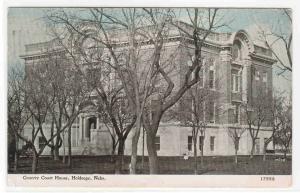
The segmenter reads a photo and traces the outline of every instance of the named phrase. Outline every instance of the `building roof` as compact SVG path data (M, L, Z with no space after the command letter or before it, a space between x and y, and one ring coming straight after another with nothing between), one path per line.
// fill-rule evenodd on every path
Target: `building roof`
M268 61L274 63L275 61L272 56L272 52L267 48L263 44L263 43L256 40L252 40L248 32L244 30L240 30L232 33L210 32L206 39L205 43L219 47L228 47L232 46L235 39L239 36L248 44L250 53ZM59 45L59 39L53 39L53 40L25 45L25 53L19 57L25 59L29 57L41 55L50 51L64 50ZM193 30L193 26L185 22L177 21L169 25L168 39L172 39L173 41L177 41L181 38L186 38L183 31L184 30L192 35ZM128 45L128 34L124 33L124 29L110 29L109 35L112 42L116 45ZM94 26L88 25L83 27L83 31L88 31L89 29L92 33ZM147 41L144 43L149 44L148 40L143 39L142 35L138 35L136 39L140 39L142 41ZM149 25L142 28L141 30L151 30L152 26ZM199 29L205 31L205 29Z

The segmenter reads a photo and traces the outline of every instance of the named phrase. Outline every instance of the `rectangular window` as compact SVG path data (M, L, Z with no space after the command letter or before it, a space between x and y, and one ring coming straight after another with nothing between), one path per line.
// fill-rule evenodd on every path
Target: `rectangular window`
M266 83L267 81L267 72L263 72L262 77L262 81Z
M234 123L239 123L240 121L240 108L239 104L234 104Z
M255 72L255 80L258 80L256 81L260 80L260 73L257 69Z
M237 70L233 70L235 71L232 71L231 78L231 87L233 92L240 92L240 80L241 82L240 74Z
M155 139L155 147L156 151L159 151L160 149L160 136L156 136Z
M215 123L215 103L214 102L210 102L208 105L208 117L209 115L208 119L209 117L209 122L211 123Z
M215 136L211 136L210 139L210 150L213 151L214 151L215 141Z
M47 141L46 140L44 137L40 136L38 139L39 145L39 149L43 148L46 144Z
M214 84L214 70L211 70L210 68L209 73L209 88L213 89L215 85Z
M192 136L188 136L188 150L191 151L192 149L193 140Z
M199 136L199 150L202 151L203 150L204 140L204 136Z

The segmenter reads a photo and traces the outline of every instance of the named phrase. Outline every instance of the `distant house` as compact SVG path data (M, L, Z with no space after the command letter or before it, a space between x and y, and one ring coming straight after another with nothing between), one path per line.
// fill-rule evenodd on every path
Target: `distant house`
M199 141L203 141L204 145L204 155L212 156L215 155L234 155L234 145L227 132L228 128L243 128L247 127L242 115L241 104L245 101L250 100L254 100L258 92L263 91L257 88L262 88L271 99L272 95L272 66L275 61L272 57L271 51L262 46L255 43L246 31L241 30L234 33L211 33L206 40L202 52L204 66L201 70L200 75L200 85L212 92L218 93L219 97L215 100L209 101L204 104L206 108L203 112L203 118L206 120L207 126L205 137L200 135L197 146L198 156L200 152L200 145ZM72 127L72 154L84 155L110 155L112 149L111 140L108 128L101 123L99 115L92 110L88 113L80 114L76 120ZM181 156L186 155L193 151L191 128L185 125L180 120L174 121L163 121L161 123L155 140L157 152L159 156ZM172 76L178 84L175 87L179 85L183 80L182 72L191 64L193 52L192 40L185 37L174 28L167 38L165 45L165 54L169 56L176 51L176 55L172 55L174 62L172 67L174 69ZM55 44L55 40L47 42L26 45L26 53L20 57L25 61L26 68L39 63L40 58L44 56L49 46ZM271 135L271 128L264 124L256 139L255 154L262 154L264 140ZM239 149L239 154L249 154L251 149L251 139L248 131L245 131L240 140ZM138 154L142 156L144 147L144 154L147 155L146 140L146 135L141 131L138 149ZM183 97L181 101L174 107L179 111L189 104L188 98ZM126 37L119 31L120 36L117 36L116 43L121 46L126 46ZM131 155L131 135L129 135L125 147L125 154ZM142 47L145 53L151 50L151 43L145 42ZM191 27L187 24L180 21L180 25L189 31ZM41 137L36 141L37 145L43 146L44 141ZM24 135L30 136L30 126L24 131ZM47 147L44 152L45 155L51 153ZM64 50L57 46L57 53ZM87 108L93 109L93 105L87 105ZM270 142L269 149L274 148Z

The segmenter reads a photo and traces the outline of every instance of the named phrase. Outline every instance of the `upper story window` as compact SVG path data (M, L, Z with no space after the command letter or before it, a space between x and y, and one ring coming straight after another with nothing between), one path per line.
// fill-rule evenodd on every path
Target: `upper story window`
M233 122L235 123L239 123L240 121L240 105L238 104L234 104L234 116L233 114L234 118L233 116Z
M255 72L255 80L259 81L260 79L260 73L257 69Z
M208 121L211 123L215 123L215 103L213 102L209 102L208 105Z
M262 81L266 83L267 81L267 72L263 72L262 75Z
M215 87L215 69L214 65L212 65L209 67L208 80L209 88L212 89L216 88Z
M232 48L232 56L233 60L242 60L243 56L242 47L241 43L239 41L235 41Z
M231 73L231 87L233 92L240 92L240 88L241 80L240 72L237 70L232 70Z

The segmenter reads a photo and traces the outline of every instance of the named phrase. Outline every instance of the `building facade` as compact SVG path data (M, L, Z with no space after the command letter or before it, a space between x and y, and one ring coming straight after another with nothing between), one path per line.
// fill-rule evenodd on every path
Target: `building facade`
M257 96L263 92L265 97L272 98L272 66L275 61L272 57L272 53L269 50L252 40L249 34L245 30L241 30L234 33L216 33L212 32L207 38L202 49L203 67L200 72L200 79L199 83L200 87L208 92L214 93L215 98L211 101L205 101L203 104L203 112L202 117L206 125L205 134L199 134L197 145L198 156L200 153L201 145L203 140L203 147L204 155L210 156L225 155L234 155L234 143L228 134L229 128L245 129L247 126L242 110L242 104L257 100ZM112 152L112 140L110 136L112 130L101 123L101 116L92 110L88 113L83 113L79 115L72 127L72 155L110 155ZM179 120L170 120L163 118L158 131L156 139L156 147L158 156L181 156L193 153L192 129ZM164 55L162 60L173 59L171 76L174 78L175 87L179 87L184 78L183 75L184 70L190 65L193 59L193 44L176 30L171 30L166 42ZM26 52L22 57L25 61L25 65L29 66L34 63L38 63L40 57L52 41L43 43L26 45ZM261 128L256 140L255 149L255 154L261 154L263 150L264 139L271 137L271 127L264 123ZM252 146L250 134L246 129L240 139L238 154L243 155L249 154ZM143 130L140 136L138 148L138 155L147 155L146 140L146 135ZM180 111L190 104L189 98L183 97L173 109ZM131 140L132 136L130 132L125 144L125 155L131 155ZM63 134L63 144L60 152L67 151L67 134ZM143 52L147 53L152 49L150 45L146 43L142 47ZM43 137L39 137L35 144L41 148L44 144ZM188 30L191 30L189 25L184 23L179 23ZM24 134L30 136L30 127L25 129ZM50 154L50 149L46 148L44 153L46 155ZM51 135L49 130L45 129L45 135ZM124 43L122 34L118 39ZM272 143L270 143L267 149L272 149ZM51 127L47 125L44 127Z

